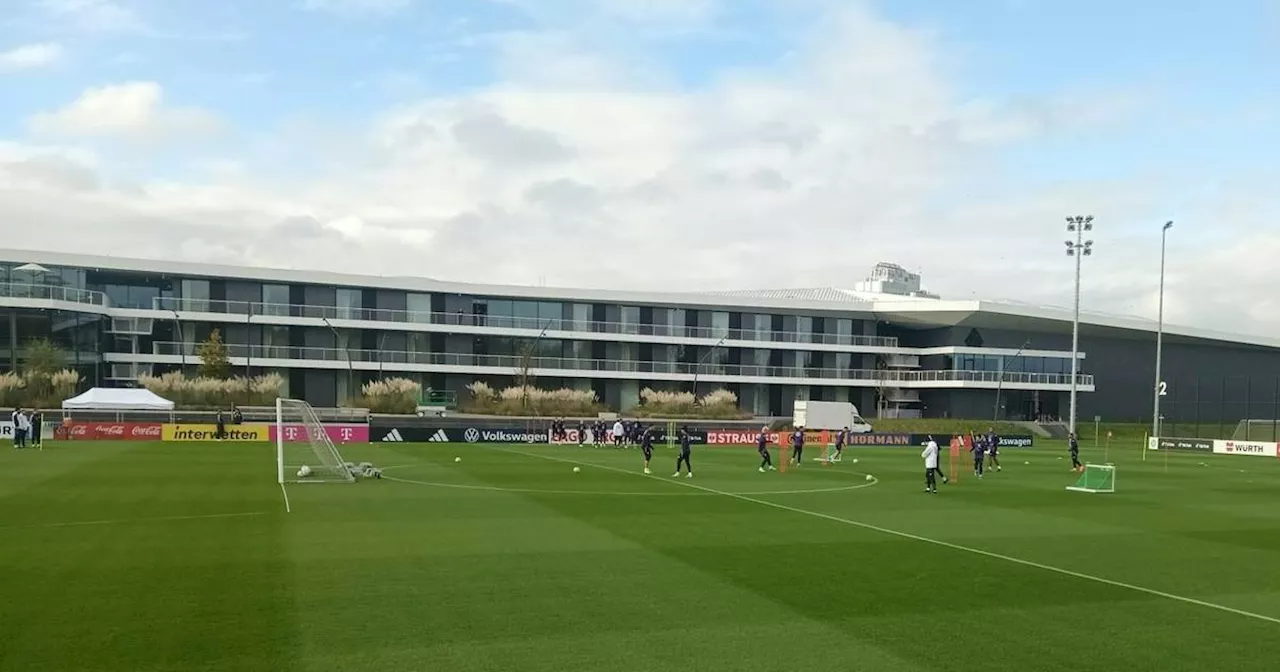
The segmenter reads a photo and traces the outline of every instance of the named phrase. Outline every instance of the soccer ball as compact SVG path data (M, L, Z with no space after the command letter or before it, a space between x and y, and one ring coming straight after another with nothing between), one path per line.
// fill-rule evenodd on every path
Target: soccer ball
M573 472L576 473L580 473L581 469L580 468L575 466L573 469Z
M459 457L455 457L455 463L459 463L461 462L461 458Z
M311 470L309 466L303 464L298 472L298 478L304 478L311 475Z
M858 463L858 459L856 458L854 458L853 461L854 464L856 464Z
M867 481L871 481L873 480L873 476L869 474L868 473L865 477L866 482Z

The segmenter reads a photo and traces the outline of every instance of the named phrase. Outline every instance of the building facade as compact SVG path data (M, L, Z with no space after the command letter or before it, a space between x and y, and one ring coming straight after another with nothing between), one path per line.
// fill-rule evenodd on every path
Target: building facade
M36 338L53 338L90 385L131 386L140 374L196 369L197 347L215 329L221 331L238 374L281 373L290 394L318 406L335 406L358 394L361 384L382 377L409 377L432 389L466 395L465 387L478 379L497 387L511 385L526 365L540 387L593 389L604 403L623 412L639 403L641 389L733 390L744 409L763 416L789 416L794 399L853 401L866 416L1036 419L1066 416L1071 378L1071 316L1061 309L975 301L946 301L919 290L918 276L908 277L903 295L834 289L704 293L659 293L464 284L417 278L391 278L0 250L0 369L21 369L25 344ZM1085 315L1079 357L1080 418L1102 413L1110 420L1150 417L1155 335L1150 324L1135 319ZM1166 330L1166 370L1226 363L1245 372L1280 371L1280 346L1172 328Z

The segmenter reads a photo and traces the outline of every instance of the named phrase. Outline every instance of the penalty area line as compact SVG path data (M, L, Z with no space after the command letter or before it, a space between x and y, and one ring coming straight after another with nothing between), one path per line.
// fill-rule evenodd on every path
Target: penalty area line
M287 491L283 483L278 483L283 495L285 508L287 513L291 513L291 509L288 496Z
M611 466L564 459L558 457L505 449L497 449L502 451L567 464L581 464L605 470L651 478L665 482L775 509L812 517L892 536L937 546L1053 573L1106 585L1148 595L1279 625L1280 618L1269 616L1193 598L1028 560L879 526L833 515L799 508L753 497L719 490L686 481L645 475Z

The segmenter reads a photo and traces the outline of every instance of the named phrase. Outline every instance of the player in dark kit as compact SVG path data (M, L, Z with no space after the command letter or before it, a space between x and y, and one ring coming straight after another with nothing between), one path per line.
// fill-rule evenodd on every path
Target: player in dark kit
M796 467L801 465L804 442L804 432L802 427L796 427L791 437L792 443L792 462Z
M1069 433L1069 451L1072 461L1072 467L1073 471L1082 471L1084 467L1079 460L1079 446L1078 439L1075 433Z
M970 450L972 453L974 465L974 473L979 479L983 478L985 445L986 439L980 435L975 437Z
M768 446L768 428L763 426L757 437L757 448L762 460L759 470L762 473L774 470Z
M994 431L993 427L989 429L986 436L987 456L988 462L995 467L998 472L1002 470L998 457L999 441L999 437Z
M30 417L31 431L30 439L32 447L38 448L42 449L42 438L43 416L42 412L38 410L33 410Z
M676 472L673 477L680 477L681 464L684 464L687 471L686 478L692 478L693 474L690 460L691 450L690 444L691 438L687 427L682 427L679 432L680 452L677 462L676 468Z
M649 466L652 455L653 447L652 443L653 427L643 429L640 439L640 445L644 458L644 467L643 474L651 474ZM636 427L639 428L639 423L636 423Z
M831 457L831 461L835 462L839 462L842 456L842 452L848 437L849 431L848 426L838 431L835 438L835 454Z

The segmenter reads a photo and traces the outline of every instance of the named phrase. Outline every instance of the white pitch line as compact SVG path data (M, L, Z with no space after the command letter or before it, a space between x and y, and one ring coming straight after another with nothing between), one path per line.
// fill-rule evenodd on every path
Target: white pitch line
M776 509L826 520L901 538L907 539L1059 574L1210 609L1280 625L1280 618L1269 616L1106 578L971 547L878 526L833 515L803 509L739 494L718 490L686 481L649 476L662 481ZM575 462L557 457L504 449L497 449L510 453L570 464ZM594 467L606 470L643 476L644 475L610 466L595 464L589 464Z
M280 488L282 492L284 498L284 502L286 509L286 513L291 513L291 509L285 486L283 483L279 483Z
M0 529L38 529L127 524L219 519L243 517L254 517L268 514L264 512L244 512L240 513L206 514L200 515L123 519L67 522L42 524L4 526Z

